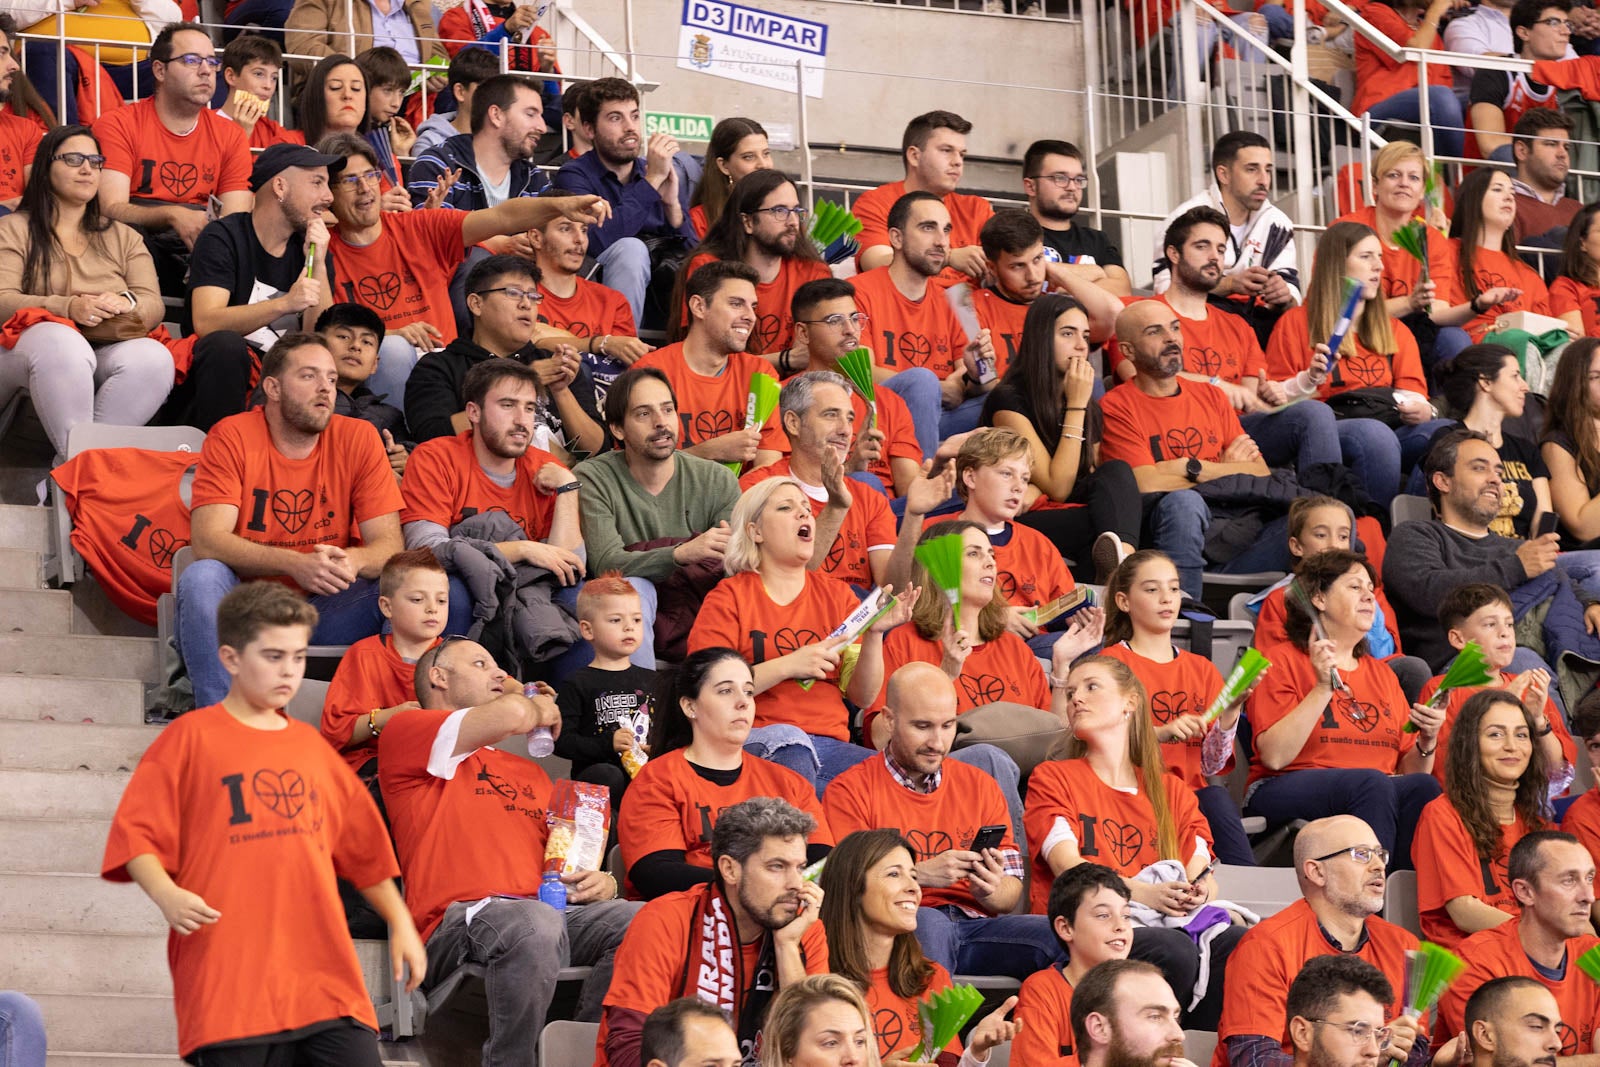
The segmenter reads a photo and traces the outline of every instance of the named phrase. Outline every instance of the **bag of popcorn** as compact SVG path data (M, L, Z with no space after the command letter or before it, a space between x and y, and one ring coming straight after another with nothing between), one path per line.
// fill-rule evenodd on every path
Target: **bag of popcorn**
M563 874L599 870L603 863L611 813L609 787L563 779L555 783L547 809L548 834L543 871Z

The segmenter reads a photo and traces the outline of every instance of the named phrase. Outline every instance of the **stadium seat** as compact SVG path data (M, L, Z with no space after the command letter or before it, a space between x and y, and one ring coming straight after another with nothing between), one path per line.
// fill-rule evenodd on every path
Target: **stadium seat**
M1391 503L1391 524L1396 525L1406 521L1430 521L1434 514L1429 498L1402 493L1394 497Z
M422 1035L425 1031L427 1016L439 1011L470 981L481 981L485 973L484 966L473 963L464 964L424 995L421 990L409 996L397 996L389 967L388 944L387 940L359 939L355 944L371 1000L377 1013L380 1027L387 1030L397 1039ZM593 970L588 967L564 967L557 974L557 982L582 982ZM592 1061L594 1037L591 1029L589 1052Z
M1257 617L1248 607L1249 601L1257 594L1252 592L1241 592L1236 594L1229 600L1228 613L1228 620L1249 622L1253 628Z
M1277 867L1253 867L1219 864L1214 873L1218 886L1220 899L1244 906L1263 918L1274 914L1301 898L1295 871L1291 868Z
M542 1067L587 1067L594 1062L599 1024L564 1020L548 1022L539 1036L539 1061Z
M1386 882L1385 902L1381 917L1421 937L1420 919L1417 898L1417 877L1415 871L1396 871L1388 875Z
M1184 1035L1185 1057L1191 1062L1205 1067L1211 1061L1218 1042L1218 1035L1215 1031L1186 1030Z
M180 575L196 558L193 548L186 545L174 555L172 563L172 592L160 598L158 605L157 638L164 645L175 640L176 623L175 600L176 589ZM324 668L331 673L348 649L349 645L310 645L306 653L308 660L327 660Z
M1010 993L1017 991L1020 987L1020 982L1012 977L1006 976L972 975L954 975L951 980L955 984L968 984L981 991L998 991Z
M316 729L320 729L321 716L329 686L329 682L312 679L304 679L295 695L285 709L291 718L304 722Z
M1228 574L1205 572L1203 576L1202 602L1219 616L1225 613L1233 595L1240 591L1257 592L1268 587L1285 576L1281 570L1237 574Z
M1172 640L1175 647L1209 658L1224 676L1230 672L1243 652L1254 641L1254 624L1227 619L1213 620L1210 625L1209 648L1204 639L1194 634L1195 622L1187 619L1179 619L1172 629Z

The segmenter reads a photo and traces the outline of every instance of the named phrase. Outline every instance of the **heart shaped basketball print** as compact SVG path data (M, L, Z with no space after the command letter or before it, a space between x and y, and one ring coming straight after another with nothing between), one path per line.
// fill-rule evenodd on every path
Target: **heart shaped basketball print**
M907 830L904 836L916 852L918 861L929 859L956 846L950 835L942 831Z
M803 628L792 628L786 627L778 630L774 635L774 643L780 655L787 655L804 646L818 643L821 639L820 635L813 631Z
M291 769L282 771L260 770L253 776L252 787L257 798L275 813L287 819L294 819L305 807L307 792L306 783L298 771Z
M1203 437L1198 428L1191 427L1173 428L1166 431L1164 439L1167 451L1173 458L1198 458L1203 445Z
M170 531L163 528L157 528L151 532L148 541L148 550L152 560L157 567L166 570L171 568L172 559L175 552L191 543L186 539L180 539Z
M747 350L754 353L764 353L774 349L780 335L782 326L781 316L774 314L760 316L748 339Z
M702 442L731 433L736 428L732 413L725 410L699 412L694 416L692 428L696 443Z
M1153 718L1158 725L1165 725L1189 711L1189 694L1182 691L1156 691L1150 695L1150 705Z
M198 180L199 174L197 167L193 164L168 161L161 164L158 172L161 183L173 197L180 199L186 198L194 188Z
M286 531L292 534L297 534L305 528L311 515L314 502L314 493L310 489L297 491L279 490L274 493L272 500L272 513Z
M918 333L907 332L900 335L896 346L899 356L912 366L919 367L925 366L931 357L932 349L927 337Z
M1144 846L1144 836L1141 830L1137 827L1112 820L1103 820L1100 825L1101 840L1110 851L1121 868L1128 868L1136 861Z
M1005 681L996 675L984 674L975 676L963 674L959 680L965 694L975 707L993 703L1005 699Z
M388 310L394 306L400 293L401 283L399 275L394 272L384 272L364 277L357 282L357 291L362 302L379 311Z

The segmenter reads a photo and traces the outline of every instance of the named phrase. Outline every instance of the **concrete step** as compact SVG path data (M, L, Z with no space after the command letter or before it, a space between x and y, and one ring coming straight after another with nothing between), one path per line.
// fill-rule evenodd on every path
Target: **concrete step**
M48 819L99 817L109 823L130 777L128 773L105 772L101 773L7 769L0 768L0 818L13 817Z
M95 818L53 819L0 818L0 869L8 873L44 873L55 872L98 874L109 829L109 820Z
M167 938L163 935L68 934L29 931L7 932L5 936L6 955L0 970L8 988L24 991L33 996L44 994L138 994L170 996L172 986L166 958ZM117 1042L75 1046L84 1049L122 1049ZM51 1044L59 1048L73 1048L64 1039L51 1035Z
M52 994L35 996L43 1014L50 1043L56 1047L88 1049L113 1049L124 1052L176 1056L177 1030L172 1000L168 996L128 994Z
M112 883L90 874L46 873L0 873L0 930L68 934L163 935L167 927L158 909L137 886L125 883Z
M29 589L38 589L41 554L36 551L24 549L0 548L0 588Z
M33 589L29 590L0 590L0 632L66 635L71 632L74 609L71 593L64 590Z
M80 723L87 718L98 724L133 726L144 723L144 687L139 681L98 678L71 678L59 676L7 675L2 678L6 700L0 702L0 720L36 721L48 719L63 723Z
M0 768L44 770L132 771L144 752L159 734L160 726L133 725L121 726L58 722L28 722L0 719Z
M14 505L0 505L0 547L46 553L49 549L50 510L42 506Z
M134 679L146 682L157 682L159 672L157 641L151 638L107 637L74 635L69 637L24 634L0 634L0 674L59 675L84 678Z

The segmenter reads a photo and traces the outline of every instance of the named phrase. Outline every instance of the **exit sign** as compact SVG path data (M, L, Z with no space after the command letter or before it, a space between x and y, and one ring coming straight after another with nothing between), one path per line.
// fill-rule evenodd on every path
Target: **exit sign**
M665 133L680 141L709 142L713 125L712 116L685 114L663 113L649 113L646 117L646 135L650 136L659 133Z

